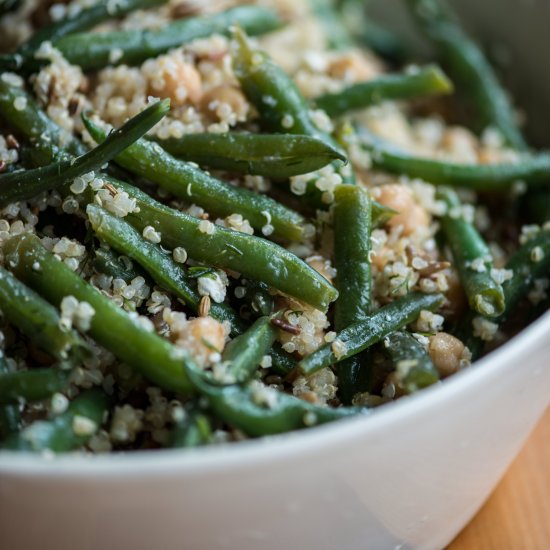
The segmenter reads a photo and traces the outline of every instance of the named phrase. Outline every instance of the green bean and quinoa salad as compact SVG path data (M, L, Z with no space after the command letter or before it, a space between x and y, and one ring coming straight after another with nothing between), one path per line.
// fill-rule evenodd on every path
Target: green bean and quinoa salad
M74 451L95 453L164 448L189 448L287 432L369 412L378 406L438 384L504 342L549 308L550 242L550 153L536 151L526 143L517 113L494 68L443 0L402 0L419 30L433 47L431 59L414 58L400 38L371 20L367 2L355 0L75 0L66 2L1 0L0 17L0 448L50 454Z

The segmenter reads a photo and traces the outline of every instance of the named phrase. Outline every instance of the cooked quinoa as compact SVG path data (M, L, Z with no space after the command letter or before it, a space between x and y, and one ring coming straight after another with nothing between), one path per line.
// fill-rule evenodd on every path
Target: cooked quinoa
M414 293L445 297L438 307L421 311L405 328L429 359L440 381L471 366L474 351L457 325L470 314L470 331L490 351L508 339L531 319L528 309L544 312L549 292L549 274L535 279L519 312L510 322L470 313L461 277L451 250L442 237L442 219L464 221L476 229L488 245L488 255L475 258L464 269L489 275L497 286L515 277L506 264L517 249L550 227L532 223L515 205L521 202L528 188L520 183L499 196L458 187L459 206L450 207L431 182L381 169L373 152L362 146L360 132L340 141L349 162L344 168L333 162L314 172L290 176L286 186L267 176L211 169L209 175L236 187L276 199L305 215L301 240L287 240L276 233L272 211L263 211L264 223L260 226L237 212L220 217L193 202L193 185L181 182L189 197L187 201L125 170L120 174L163 204L200 220L197 230L205 237L216 237L219 227L279 243L338 288L339 274L335 262L333 213L339 190L352 170L369 197L394 212L384 223L372 228L368 260L371 268L371 307L374 312ZM92 236L85 199L91 192L94 204L123 221L142 216L136 198L110 184L102 171L94 171L76 177L65 194L56 189L4 206L0 213L0 246L20 234L35 234L44 248L129 315L143 330L154 332L193 359L197 367L219 385L237 382L225 354L233 338L231 323L211 316L214 307L230 304L249 326L258 316L249 301L253 281L232 269L203 265L187 248L187 242L170 247L160 226L146 225L138 231L144 241L159 248L178 265L192 272L201 303L196 313L137 263ZM338 137L346 126L360 128L407 154L454 164L479 165L519 164L523 154L508 144L497 128L487 127L478 134L457 123L455 98L387 101L335 117L316 107L313 98L396 72L396 67L366 47L331 48L327 29L305 1L259 0L255 2L172 0L158 7L134 12L99 25L94 32L141 28L162 29L173 20L221 12L241 4L262 6L278 12L285 24L280 30L247 39L249 47L265 53L291 77L310 104L309 118L319 131ZM4 83L25 89L53 122L90 148L97 145L80 117L85 112L101 127L119 127L159 99L170 99L170 112L148 132L162 146L163 140L204 133L261 132L263 119L235 74L234 38L217 34L190 42L134 65L117 64L124 52L112 49L108 67L88 72L67 61L51 42L42 42L34 57L43 62L29 75L6 71L0 75ZM213 414L206 398L160 388L95 340L90 331L97 313L92 305L72 295L69 287L57 310L63 330L78 332L90 352L70 368L66 385L45 399L16 401L21 436L32 442L39 422L55 421L83 391L98 387L109 399L109 409L99 423L77 413L69 427L84 443L73 448L89 454L173 446L175 432L188 421L198 419L208 425L194 444L239 441L253 434ZM323 409L350 406L373 408L413 392L405 382L417 360L396 360L386 353L385 337L358 356L370 379L344 400L339 387L340 368L351 349L336 327L333 307L323 310L271 286L265 289L275 306L276 343L293 361L300 361L325 345L336 361L308 375L297 368L285 373L275 367L268 349L259 359L249 387L254 403L266 410L276 408L283 393ZM77 0L61 3L27 0L0 20L0 44L3 52L10 52L44 25L75 15L95 4L94 0ZM57 365L56 361L4 317L0 342L8 374ZM0 164L3 172L28 165L29 141L2 122L0 129ZM111 254L124 277L112 276L96 259L95 250ZM321 198L317 209L304 205L312 183ZM531 249L531 263L543 262L548 253L540 245ZM291 130L296 122L290 113L282 113L280 128ZM318 424L315 412L305 413L304 426ZM18 96L12 109L26 110L26 99ZM413 73L419 69L410 65L405 72ZM12 269L1 253L4 268ZM40 261L31 266L40 273Z

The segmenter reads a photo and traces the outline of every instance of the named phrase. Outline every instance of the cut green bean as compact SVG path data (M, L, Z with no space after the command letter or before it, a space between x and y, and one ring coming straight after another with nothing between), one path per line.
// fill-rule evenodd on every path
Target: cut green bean
M109 406L109 399L100 389L86 390L76 397L70 404L67 411L61 415L49 421L36 421L18 433L11 436L3 443L2 448L7 449L34 452L39 452L47 450L57 453L67 452L81 448L99 428L103 422Z
M196 288L196 280L190 278L182 266L176 263L171 256L161 250L159 246L144 239L134 227L121 218L116 217L97 205L89 204L86 211L93 230L99 239L126 256L138 263L151 277L158 285L171 292L192 309L194 313L198 313L201 297ZM242 326L242 322L236 314L225 304L212 303L209 314L220 321L228 320L236 327Z
M131 316L69 269L66 265L44 249L37 237L30 235L22 235L13 238L6 242L4 250L10 266L16 276L55 305L59 305L65 296L70 295L91 305L94 311L89 332L90 336L120 359L132 367L150 381L169 391L188 393L191 389L183 368L184 364L192 362L185 350L175 347L139 322L138 318ZM33 269L33 265L39 265L39 271Z
M338 92L323 95L313 99L316 106L322 109L330 116L339 116L354 110L365 108L389 100L401 100L438 95L450 94L453 90L452 84L440 68L434 65L430 65L426 67L416 69L402 74L390 74L371 80L354 84Z
M3 268L0 267L0 309L7 320L30 339L36 346L45 351L59 361L80 357L86 348L85 344L74 331L63 328L60 317L56 309L36 293ZM40 265L33 263L28 267L36 272L40 271Z
M490 317L497 317L503 313L505 308L505 299L502 286L494 280L492 271L494 267L490 249L472 223L465 219L461 203L454 191L443 187L439 192L439 197L447 204L447 213L441 221L446 240L449 246L463 286L471 308L483 316Z
M222 216L229 216L236 213L242 215L256 229L265 231L268 226L273 236L294 240L301 240L303 233L305 220L302 216L267 196L258 194L246 189L233 186L211 176L193 164L178 160L162 149L159 144L143 139L135 143L114 159L118 164L133 173L148 179L178 197L203 207L209 212ZM89 132L97 142L103 142L106 136L105 132L100 126L85 118L84 121Z
M228 373L233 379L234 382L241 383L248 381L254 374L259 366L262 359L270 350L275 340L277 332L275 328L271 323L271 317L261 317L245 332L230 342L226 347L222 355L223 361L229 362Z
M17 405L9 405L0 406L0 448L1 446L1 440L18 431L21 420L21 416L18 403ZM0 377L11 373L4 354L0 351Z
M188 371L188 375L194 387L202 396L206 398L213 413L222 421L250 436L263 436L284 433L313 425L317 425L358 414L363 410L356 408L336 408L316 406L291 395L285 394L255 382L250 385L243 387L237 385L223 386L216 386L202 379L199 373Z
M442 184L463 187L481 191L506 191L518 181L524 181L530 186L546 185L550 179L550 153L541 153L537 155L523 155L516 162L510 163L488 164L459 164L415 156L403 151L388 143L383 143L366 132L361 130L361 143L371 155L373 167L398 174L403 174L411 178L419 178L433 184Z
M410 394L439 382L439 374L433 364L427 351L412 334L406 331L396 331L385 337L383 341L384 348L394 364L398 378L406 393Z
M275 30L281 26L281 21L275 12L259 6L240 6L219 13L182 19L166 24L160 30L144 29L120 30L101 33L78 33L63 37L53 44L71 64L79 65L83 70L94 70L110 65L128 64L135 65L173 49L198 39L207 38L215 34L228 35L232 27L239 26L250 35L259 35ZM116 57L112 55L113 50L119 53Z
M481 49L472 38L465 33L446 3L442 0L406 0L410 10L423 33L433 43L444 65L447 66L450 74L464 92L468 94L476 111L476 122L480 131L489 126L498 129L509 144L519 150L527 150L527 145L518 126L516 117L507 93L500 84L494 70Z
M28 402L36 401L48 398L55 393L63 390L67 388L70 372L49 367L51 368L37 368L25 371L18 371L5 374L0 374L0 405L12 404L17 403L22 399Z
M42 192L55 189L81 175L98 169L139 138L165 116L169 109L169 100L164 100L151 105L141 113L131 119L121 127L110 134L105 141L89 152L75 159L59 161L45 167L28 170L23 170L0 175L0 205L5 205L11 202L28 199Z
M193 162L205 167L239 173L259 175L275 179L283 179L317 170L337 159L345 161L343 154L326 143L315 138L303 135L238 133L234 132L223 134L208 133L200 134L187 134L179 138L155 139L166 151L180 159Z
M339 292L339 297L335 304L334 325L336 331L343 330L352 324L367 319L371 308L371 289L372 283L369 256L371 248L372 210L371 200L367 192L357 186L341 185L335 191L335 198L333 214L334 242L334 253L335 267L337 271L336 286ZM366 390L365 386L368 375L369 364L363 353L343 361L338 369L339 392L342 402L349 404L356 393Z
M298 363L298 367L303 374L308 376L323 368L340 362L361 352L381 340L388 334L404 327L415 320L422 310L434 311L443 303L443 296L437 294L429 295L413 292L387 305L372 313L368 319L355 323L338 333L335 341L324 345Z
M141 232L148 225L160 232L163 244L169 248L184 247L190 257L199 262L210 265L235 271L250 279L261 281L272 287L297 298L321 310L326 310L331 302L337 298L338 293L322 276L293 254L272 242L212 224L211 233L202 231L201 220L162 205L138 189L123 182L109 178L109 182L116 188L127 193L136 200L139 212L130 213L125 219Z

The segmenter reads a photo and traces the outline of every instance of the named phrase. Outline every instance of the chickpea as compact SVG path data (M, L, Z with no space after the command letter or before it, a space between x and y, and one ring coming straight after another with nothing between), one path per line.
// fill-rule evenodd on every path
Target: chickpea
M348 82L358 82L372 79L378 75L380 68L376 62L365 55L354 50L339 57L330 64L328 72L331 77Z
M412 192L408 187L400 184L388 184L378 187L374 197L382 204L399 212L388 221L388 226L392 228L402 226L404 235L407 236L411 234L419 227L426 228L429 226L431 220L429 214L416 202Z
M178 335L176 342L177 345L186 349L194 358L199 364L203 366L209 363L209 358L212 353L221 353L225 345L225 330L223 324L211 317L199 317L189 321Z
M150 94L156 96L163 98L170 98L173 105L178 106L185 104L187 100L193 103L199 103L203 94L201 76L193 64L185 61L181 56L167 55L159 58L157 61L156 71L150 76L149 89Z
M249 111L249 105L241 90L231 85L224 84L216 87L205 93L201 102L202 111L217 112L221 105L228 105L236 116L237 121L245 121Z
M444 378L459 371L461 359L465 349L465 345L457 338L447 333L442 332L430 337L429 346L429 354L436 368Z

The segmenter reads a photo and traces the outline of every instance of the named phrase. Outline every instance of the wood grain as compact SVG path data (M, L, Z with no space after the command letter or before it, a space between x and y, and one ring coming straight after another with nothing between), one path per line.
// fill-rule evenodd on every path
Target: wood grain
M473 520L455 540L448 546L447 550L545 550L550 549L550 407L524 448L491 497Z

